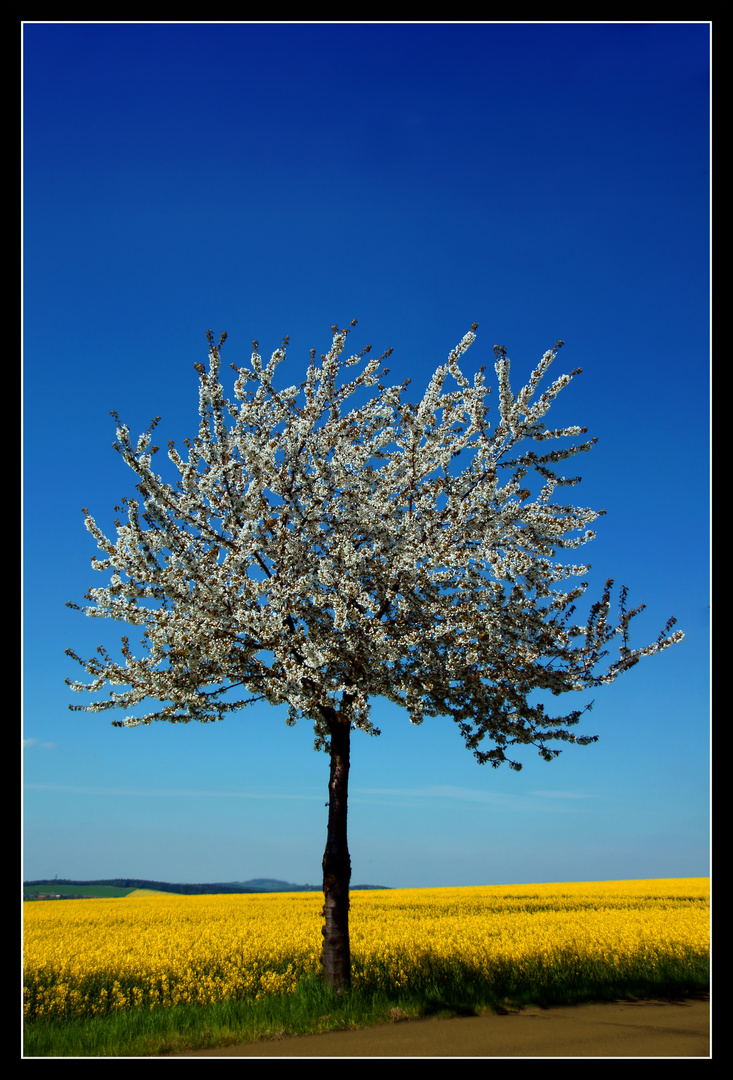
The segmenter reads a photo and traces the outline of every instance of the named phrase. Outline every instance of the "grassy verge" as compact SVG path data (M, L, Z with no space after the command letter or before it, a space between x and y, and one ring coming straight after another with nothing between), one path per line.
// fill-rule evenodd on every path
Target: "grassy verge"
M211 1005L177 1005L169 1008L129 1009L94 1018L62 1021L38 1020L24 1026L24 1057L58 1056L150 1056L371 1025L428 1016L474 1015L489 1010L504 1012L533 1005L576 1004L589 1001L679 996L709 989L708 964L675 966L672 961L664 970L632 979L600 975L583 981L564 978L544 980L542 987L520 985L508 979L503 986L470 983L438 984L395 990L352 990L339 997L325 989L318 978L302 979L293 994L266 997L256 1002L226 1001Z

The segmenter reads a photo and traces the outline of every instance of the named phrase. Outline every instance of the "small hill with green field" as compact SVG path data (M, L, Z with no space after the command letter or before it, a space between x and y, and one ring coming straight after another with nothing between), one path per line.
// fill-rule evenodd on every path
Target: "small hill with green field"
M257 878L242 882L186 883L173 883L136 879L119 878L85 881L62 879L28 881L23 883L23 900L124 897L134 894L164 894L169 893L186 895L267 893L278 892L321 892L321 885L299 885L276 879ZM352 886L352 890L381 889L387 887L361 884Z

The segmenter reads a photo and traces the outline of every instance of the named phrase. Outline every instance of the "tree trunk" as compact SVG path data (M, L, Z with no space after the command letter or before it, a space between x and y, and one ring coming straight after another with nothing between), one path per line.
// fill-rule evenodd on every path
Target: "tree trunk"
M325 985L341 993L350 986L350 950L348 916L351 867L347 843L347 807L350 748L350 722L340 721L335 713L328 721L330 736L330 763L328 833L323 861L324 925L322 932L324 938L321 959Z

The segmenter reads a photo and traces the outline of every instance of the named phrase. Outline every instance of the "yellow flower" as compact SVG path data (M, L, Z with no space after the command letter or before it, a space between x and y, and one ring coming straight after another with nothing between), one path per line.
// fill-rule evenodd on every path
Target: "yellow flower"
M351 899L352 976L355 987L382 989L479 982L487 986L541 987L559 979L602 980L611 967L620 979L648 974L670 962L679 965L704 963L709 951L709 879L666 879L662 880L353 892ZM178 1002L202 1004L230 999L257 1000L268 994L292 994L301 978L319 971L320 961L313 944L320 939L322 896L316 893L183 896L173 894L114 899L37 902L25 904L24 969L24 1015L28 1021L43 1016L69 1019L131 1008L169 1007Z

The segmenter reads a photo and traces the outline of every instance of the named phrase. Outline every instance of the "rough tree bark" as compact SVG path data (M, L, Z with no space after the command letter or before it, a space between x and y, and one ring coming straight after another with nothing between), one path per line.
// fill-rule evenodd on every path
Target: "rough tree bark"
M330 737L330 762L328 832L323 861L324 925L322 932L324 938L321 956L324 984L340 994L350 986L349 900L351 866L347 842L347 807L350 748L350 722L341 720L335 712L327 719Z

